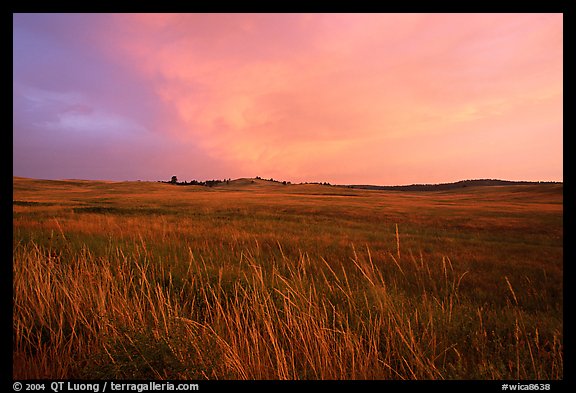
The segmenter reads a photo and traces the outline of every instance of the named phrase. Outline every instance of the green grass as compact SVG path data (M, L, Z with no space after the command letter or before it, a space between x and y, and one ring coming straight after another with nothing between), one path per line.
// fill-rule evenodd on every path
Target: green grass
M317 185L284 185L260 181L241 180L213 188L138 182L49 181L14 178L13 212L14 378L329 379L563 379L563 271L562 184L480 187L440 192L369 191Z

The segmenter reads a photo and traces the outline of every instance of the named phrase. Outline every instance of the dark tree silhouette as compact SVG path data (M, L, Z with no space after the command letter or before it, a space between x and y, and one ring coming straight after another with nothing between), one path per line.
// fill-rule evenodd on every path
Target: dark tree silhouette
M170 183L175 184L177 183L177 176L172 176Z

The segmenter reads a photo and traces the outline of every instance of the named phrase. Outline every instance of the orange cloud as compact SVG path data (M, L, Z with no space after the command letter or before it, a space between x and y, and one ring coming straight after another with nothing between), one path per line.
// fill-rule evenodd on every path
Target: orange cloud
M241 172L307 180L322 179L347 182L365 176L367 181L391 183L430 182L482 176L529 178L531 173L522 169L535 160L556 169L552 171L561 177L562 91L562 14L451 14L447 15L391 14L245 14L155 15L116 15L115 28L105 40L110 54L119 58L144 76L159 97L180 116L168 134L182 140L192 140L208 154L230 162ZM534 157L542 141L550 141L549 150ZM501 160L489 162L484 158L502 154Z

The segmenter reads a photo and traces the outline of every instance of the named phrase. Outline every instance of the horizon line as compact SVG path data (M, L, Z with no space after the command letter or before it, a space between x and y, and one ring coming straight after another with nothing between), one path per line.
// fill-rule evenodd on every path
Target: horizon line
M454 184L466 182L485 181L491 181L517 183L559 183L563 184L563 180L514 180L494 178L475 178L471 179L462 179L454 181L431 183L389 184L363 183L334 184L327 181L302 181L298 182L290 181L285 182L292 185L314 184L349 187L351 186L374 187L398 187L421 186L433 186ZM90 181L113 182L119 183L122 182L131 182L170 183L170 180L143 180L139 179L133 180L87 179L77 178L61 178L55 179L30 177L13 175L13 178L18 178L34 180L57 181ZM267 178L257 176L253 177L246 177L215 179L214 178L201 180L197 179L185 180L177 180L178 183L197 181L199 182L220 181L225 182L226 180L235 181L244 179L251 180L273 181L274 182L282 183L285 180L274 179L273 177Z

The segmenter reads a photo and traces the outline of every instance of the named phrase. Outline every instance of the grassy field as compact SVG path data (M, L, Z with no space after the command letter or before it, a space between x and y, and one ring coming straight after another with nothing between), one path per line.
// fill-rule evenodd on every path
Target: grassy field
M13 178L13 378L289 379L563 379L563 186L555 184L479 187L433 192L370 191L318 185L284 185L261 180L238 180L213 188L142 182L50 181Z

